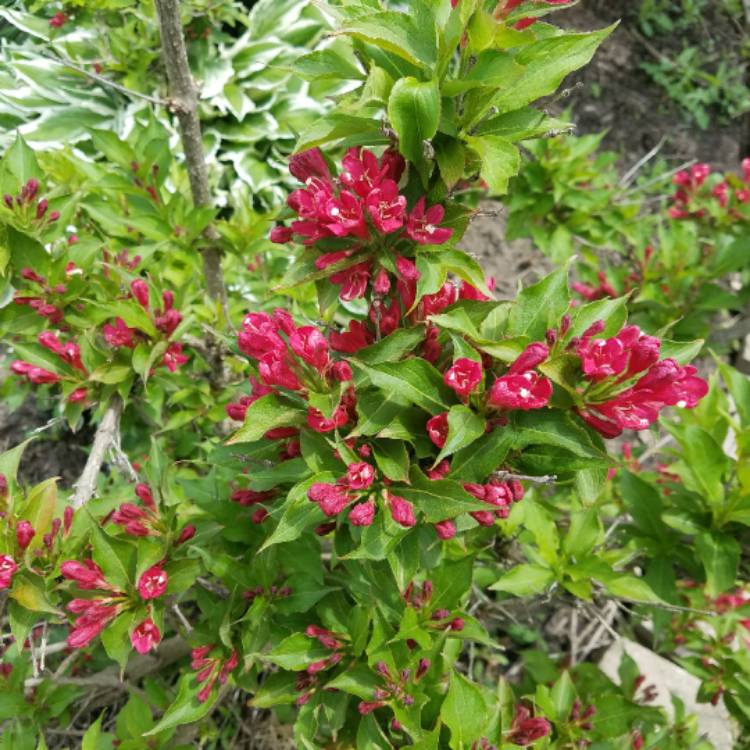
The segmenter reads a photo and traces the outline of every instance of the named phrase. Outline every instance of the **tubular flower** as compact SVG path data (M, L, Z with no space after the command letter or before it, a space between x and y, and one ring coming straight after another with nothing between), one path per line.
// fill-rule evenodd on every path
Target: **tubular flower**
M499 409L512 410L520 409L525 411L543 408L548 404L553 392L553 387L551 381L532 371L528 371L517 375L506 375L497 379L491 388L487 404Z
M168 583L168 574L157 564L145 571L141 576L138 583L138 592L143 600L148 600L157 598L163 595L166 591Z
M130 637L132 645L139 654L145 654L156 648L161 641L161 632L151 618L147 618L137 626L131 633Z
M419 244L423 245L432 244L442 244L448 241L453 235L453 230L448 228L442 228L438 226L443 219L445 211L442 205L435 205L425 210L426 199L422 196L415 205L407 219L406 232L409 237Z
M18 566L14 559L9 555L5 554L6 555L0 555L0 590L11 587L13 577L18 569Z
M482 382L483 372L481 363L467 358L461 358L456 360L452 366L444 373L444 383L455 391L460 397L468 397L477 387Z
M627 326L616 337L605 340L586 340L578 345L577 350L585 378L596 385L596 391L584 391L585 406L578 411L583 419L606 438L617 437L624 429L641 430L646 429L657 420L660 410L668 406L695 407L708 391L708 383L697 375L693 366L681 366L673 359L659 360L661 342L656 338L644 335L636 326Z

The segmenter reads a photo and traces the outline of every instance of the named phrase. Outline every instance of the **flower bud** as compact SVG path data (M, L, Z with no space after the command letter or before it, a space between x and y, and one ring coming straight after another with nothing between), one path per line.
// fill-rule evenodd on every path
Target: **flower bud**
M19 522L16 526L16 537L19 548L23 551L28 547L36 533L31 523L27 519Z

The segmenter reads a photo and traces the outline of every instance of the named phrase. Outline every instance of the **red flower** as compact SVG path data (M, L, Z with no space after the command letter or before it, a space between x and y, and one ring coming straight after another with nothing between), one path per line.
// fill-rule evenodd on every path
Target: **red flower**
M30 522L26 520L22 520L17 523L16 528L16 537L19 548L23 551L28 547L36 533L34 528Z
M420 304L423 317L439 314L448 307L456 302L458 298L458 291L452 282L446 282L439 291L434 294L424 296L421 300Z
M302 387L296 375L290 368L284 352L274 351L269 351L260 358L258 368L260 376L265 383L270 386L279 386L287 388L291 390L301 390Z
M357 197L348 191L342 191L338 198L332 196L328 201L325 208L325 226L331 234L337 237L352 235L361 239L367 239L369 235L361 204Z
M315 148L292 155L289 164L289 172L301 182L305 183L311 178L318 178L326 181L330 181L331 177L329 169L320 149Z
M443 448L447 439L449 427L448 422L448 412L444 412L429 419L426 425L427 432L430 439L438 448Z
M335 410L331 418L327 418L318 410L313 407L308 407L307 418L307 423L310 428L320 433L330 432L345 425L349 420L349 414L345 404L342 402Z
M444 373L444 383L455 391L460 397L468 397L476 388L481 383L483 376L483 370L480 363L467 358L460 358Z
M31 383L39 385L42 384L51 384L59 382L62 378L54 373L26 362L17 360L12 363L10 368L13 373L26 377Z
M75 581L80 588L85 590L102 589L110 589L111 587L105 578L102 570L93 560L87 559L82 562L74 561L67 561L62 563L61 568L61 573L64 578Z
M370 260L355 265L331 275L330 279L332 283L338 284L342 286L339 295L342 300L346 301L350 301L364 296L370 278L371 264Z
M13 577L19 567L10 555L4 554L6 555L0 555L0 589L8 588L11 586Z
M267 313L249 313L243 318L242 329L238 337L238 345L241 351L250 357L258 359L270 351L277 351L284 352L286 348L283 340L278 333L278 326Z
M82 613L75 622L68 636L67 641L68 646L75 649L82 648L91 643L118 614L121 609L116 605L109 604L106 600L82 600L78 599L70 602L68 606L68 610L75 613Z
M547 360L549 356L549 349L545 344L536 342L529 345L510 366L507 374L512 375L521 374L533 369Z
M369 149L350 148L342 160L342 165L344 169L341 174L341 182L364 199L380 184L390 171L390 158L386 160L384 154L384 165L379 165L377 157Z
M139 654L146 654L157 646L161 640L161 632L151 618L147 618L136 627L132 632L130 637L132 645Z
M403 226L407 201L405 197L399 194L398 185L392 180L386 179L367 196L366 203L367 210L373 222L378 230L386 234L394 232Z
M397 523L407 528L416 525L416 519L414 515L413 506L409 501L402 497L388 493L388 502L392 518Z
M176 342L171 342L162 358L162 363L167 367L169 371L173 373L182 365L189 361L189 357L183 353L183 344Z
M425 211L426 200L423 195L418 201L409 215L406 227L406 234L413 240L421 245L434 244L442 244L448 241L453 235L453 230L448 228L442 228L438 226L443 219L445 211L442 205L433 205Z
M53 28L60 28L65 25L69 17L62 11L57 11L49 21L49 26Z
M295 330L289 338L289 344L292 351L310 366L322 372L329 365L328 342L323 334L316 328L312 326L305 326Z
M456 527L454 522L448 518L446 520L436 523L435 528L439 538L443 540L449 540L456 536Z
M136 344L135 337L138 333L137 330L126 325L123 319L118 317L114 320L114 325L108 323L104 325L102 331L105 339L110 346L119 347L135 348Z
M163 595L167 589L168 581L168 574L157 564L145 571L141 576L138 583L138 590L140 595L143 600L148 600L157 598Z
M531 717L531 712L525 707L521 705L516 707L516 712L510 732L507 738L510 743L525 747L537 740L547 736L551 733L552 727L549 721L541 717Z
M356 504L350 512L348 517L353 526L368 526L372 524L375 513L375 505L372 501Z
M351 502L351 498L342 486L324 483L315 483L308 490L308 497L310 501L318 503L322 510L327 516L332 517L337 515Z
M133 296L143 308L148 309L149 305L149 288L147 283L142 279L134 279L130 286L131 292Z
M135 488L135 493L144 505L151 509L155 509L156 506L151 488L146 483L138 483Z
M364 490L369 488L373 483L375 476L375 470L369 463L365 462L350 463L347 469L347 482L350 489L355 490Z
M329 335L329 341L332 349L338 352L349 354L353 354L363 348L368 346L375 340L365 324L359 321L352 320L349 324L347 330L341 333L333 332Z
M398 183L400 180L406 168L406 162L402 155L395 149L389 148L383 154L381 158L381 164L384 170L384 177L390 179Z
M528 371L517 375L506 375L497 379L491 388L488 400L489 405L499 409L520 409L526 411L546 407L554 390L551 381L532 371Z

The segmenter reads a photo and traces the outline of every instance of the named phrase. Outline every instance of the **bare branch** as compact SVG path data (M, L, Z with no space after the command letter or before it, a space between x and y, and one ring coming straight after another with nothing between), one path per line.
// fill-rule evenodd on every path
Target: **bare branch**
M157 106L162 106L169 109L173 108L171 100L165 100L136 91L108 79L75 63L56 50L57 54L53 55L42 51L36 51L35 54L79 73L97 82L106 87L110 88L130 97L143 99Z
M119 396L115 394L110 402L98 427L90 453L83 471L78 481L75 485L75 491L71 501L74 508L79 508L88 503L95 491L98 478L106 453L119 437L119 427L123 404Z
M212 206L213 202L209 186L208 171L203 146L198 109L198 92L190 71L180 16L180 0L155 0L160 27L162 51L168 78L172 104L178 118L193 200L196 206ZM219 301L226 313L226 292L221 265L221 255L218 245L220 236L215 227L209 226L203 234L210 243L202 249L204 274L208 293L213 300Z
M621 179L620 182L621 187L628 187L632 181L637 175L641 168L656 156L666 142L666 136L663 136L654 148L652 149L644 156L629 170L625 174Z
M510 480L526 481L542 485L551 484L557 481L557 476L555 475L534 476L514 473L506 471L499 471L494 473L494 477L501 481L512 481Z

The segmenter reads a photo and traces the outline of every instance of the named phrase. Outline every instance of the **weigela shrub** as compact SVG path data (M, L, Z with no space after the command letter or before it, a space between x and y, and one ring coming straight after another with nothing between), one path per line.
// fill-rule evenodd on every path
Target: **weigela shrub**
M2 175L12 203L0 208L12 252L0 257L13 299L0 318L18 357L13 373L54 394L71 425L89 408L105 413L122 401L123 445L112 443L112 462L131 482L108 478L95 499L76 509L52 480L27 490L18 483L21 446L1 456L0 585L7 594L12 641L4 641L13 695L40 687L13 722L22 729L50 720L51 704L74 705L39 671L38 642L80 668L94 654L93 683L107 655L135 682L146 654L163 655L157 720L138 691L123 712L143 715L137 740L168 748L178 726L204 720L236 687L248 693L256 709L274 708L293 725L297 746L465 748L582 746L601 740L633 745L670 733L663 713L644 711L627 683L617 689L595 670L551 667L553 677L517 687L466 668L463 647L488 649L490 671L498 643L469 603L474 590L487 601L559 591L588 602L597 595L655 604L660 597L632 566L633 550L606 545L600 502L613 465L604 440L651 427L668 407L698 408L709 387L688 362L701 344L675 343L628 323L624 297L574 305L565 268L501 301L473 256L456 247L473 215L462 190L483 181L492 194L502 194L519 166L518 141L544 135L555 122L530 105L558 88L566 74L586 63L608 31L570 34L539 20L562 2L415 2L405 12L370 0L327 7L338 37L300 60L301 70L350 82L330 112L301 134L289 171L299 182L269 236L249 252L242 243L245 215L217 221L212 209L194 210L179 188L187 183L183 168L160 156L164 133L150 123L134 167L131 144L97 135L115 155L100 193L89 184L110 162L80 165L72 155L50 158L49 214L33 204L29 178L44 184L45 173L21 138L6 154ZM228 312L202 295L196 248L212 220L227 251ZM625 718L614 726L593 722L598 695ZM280 279L268 271L282 244L289 260ZM565 486L564 524L554 513ZM510 555L514 543L529 560Z

